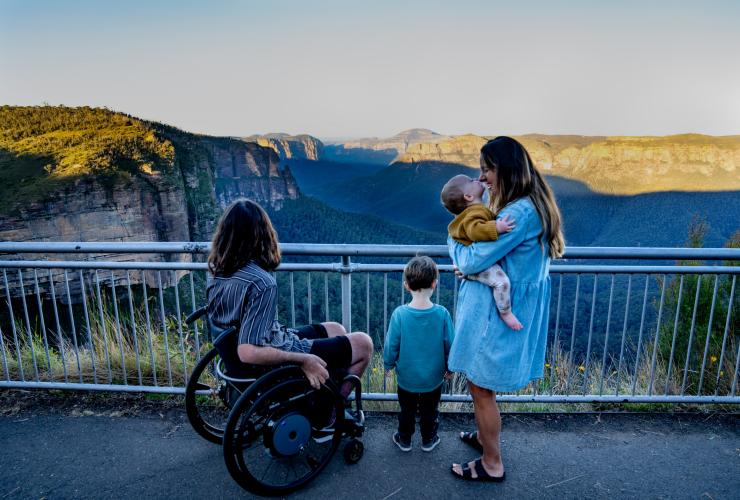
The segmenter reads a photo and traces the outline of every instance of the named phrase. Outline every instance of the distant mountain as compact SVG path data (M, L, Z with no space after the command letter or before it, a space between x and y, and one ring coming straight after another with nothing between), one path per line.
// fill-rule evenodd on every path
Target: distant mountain
M680 246L685 242L688 226L696 216L710 223L707 245L722 245L738 227L740 216L740 181L737 174L740 161L740 136L718 137L687 135L664 137L606 137L525 135L517 137L527 148L538 166L552 184L564 215L567 241L571 245L646 246ZM344 211L372 214L385 219L436 233L444 231L451 217L439 203L439 193L446 180L456 174L479 175L479 149L490 138L470 134L436 141L412 144L386 168L378 158L368 158L368 149L357 148L344 150L344 162L330 161L326 155L323 161L290 164L302 191ZM369 147L380 142L372 140L354 142ZM633 222L638 216L642 220L637 225Z
M623 194L636 194L663 191L717 191L740 190L740 136L717 137L695 134L689 134L661 137L597 137L533 135L515 136L527 148L535 163L543 173L583 182L591 189L602 193ZM428 162L454 163L479 169L479 149L490 137L467 135L430 143L414 144L395 163L418 164Z
M16 241L192 241L209 240L222 209L235 198L247 196L263 204L278 208L284 200L299 197L297 185L289 170L281 166L278 156L272 149L235 139L192 134L161 124L100 108L38 107L1 106L0 111L0 239Z
M487 142L488 138L471 134L468 134L438 141L415 144L409 147L405 153L396 158L395 163L402 164L440 163L455 164L475 169L479 168L480 149Z
M271 133L263 135L254 135L242 138L249 142L255 142L261 146L273 149L279 156L281 160L289 159L310 160L320 160L323 154L324 145L320 140L310 135L304 134L294 136L283 133Z
M294 241L310 241L335 235L355 241L391 242L397 237L406 242L441 241L451 217L438 202L441 186L454 174L478 175L478 151L488 137L470 135L449 138L425 129L407 130L389 139L369 139L342 143L342 162L328 153L322 142L308 135L269 134L242 139L198 135L101 108L28 107L1 106L0 111L0 238L7 240L76 240L127 241L208 240L222 208L236 197L249 197L267 206L289 227ZM711 227L706 244L721 245L738 227L740 208L740 136L600 137L527 135L519 137L554 187L565 218L566 237L570 245L654 245L679 246L684 242L688 225L694 216L705 218ZM315 197L333 208L301 201L304 193ZM284 206L295 220L277 215ZM323 217L307 214L313 206ZM388 165L390 155L397 160Z
M409 147L418 144L443 141L449 138L428 129L422 129L416 128L403 131L389 138L366 138L337 143L327 144L325 150L327 160L347 162L376 163L387 164L407 151Z

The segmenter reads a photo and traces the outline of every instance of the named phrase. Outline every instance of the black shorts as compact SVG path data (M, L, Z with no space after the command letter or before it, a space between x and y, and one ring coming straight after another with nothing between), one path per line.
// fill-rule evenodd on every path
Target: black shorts
M312 347L310 353L322 358L327 364L329 369L346 369L352 364L352 350L349 338L343 335L333 337L329 337L325 327L321 324L312 324L295 329L296 333L300 338L313 340Z

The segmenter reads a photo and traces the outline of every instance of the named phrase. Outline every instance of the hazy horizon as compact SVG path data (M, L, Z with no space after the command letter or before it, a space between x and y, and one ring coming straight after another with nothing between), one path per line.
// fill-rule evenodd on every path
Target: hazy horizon
M530 134L604 136L660 136L691 133L719 136L740 135L740 65L734 63L740 50L740 3L728 1L676 1L600 3L527 1L514 4L465 0L452 5L437 1L380 2L298 1L255 2L133 1L124 3L81 0L67 2L0 0L0 104L31 105L103 106L149 120L163 122L191 132L222 136L245 136L270 132L303 133L326 139L388 137L408 128L427 128L444 135Z

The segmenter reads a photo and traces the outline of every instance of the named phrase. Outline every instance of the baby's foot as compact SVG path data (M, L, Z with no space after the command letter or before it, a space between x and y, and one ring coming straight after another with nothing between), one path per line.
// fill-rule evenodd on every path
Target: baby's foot
M505 313L501 313L501 318L508 327L515 331L522 330L523 326L516 317L510 310L509 312Z

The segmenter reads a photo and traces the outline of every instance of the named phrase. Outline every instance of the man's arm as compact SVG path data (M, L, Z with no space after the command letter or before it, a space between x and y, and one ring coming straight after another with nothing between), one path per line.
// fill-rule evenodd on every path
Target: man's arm
M307 353L289 352L267 346L258 346L250 344L239 344L237 351L240 360L245 363L260 365L274 365L284 363L295 363L300 365L311 385L317 389L325 382L329 375L326 369L326 362L322 359L315 355Z

